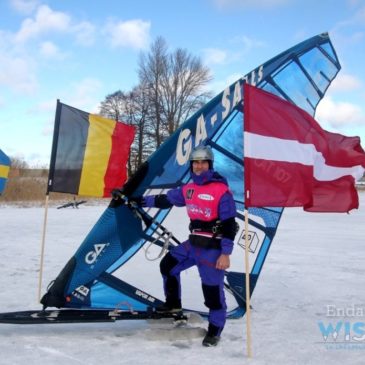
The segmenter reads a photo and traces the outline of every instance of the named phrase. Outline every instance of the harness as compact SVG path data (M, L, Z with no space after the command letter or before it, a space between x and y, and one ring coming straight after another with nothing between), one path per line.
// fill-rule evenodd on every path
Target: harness
M228 191L228 187L224 184L220 182L212 182L204 185L198 185L194 183L189 183L183 187L183 192L187 209L187 211L191 221L189 227L191 233L189 236L189 240L192 246L209 249L220 249L222 235L221 224L218 218L218 207L221 197Z
M217 220L209 222L197 220L192 220L189 225L189 229L191 233L189 236L189 240L192 246L201 248L212 249L221 249L221 221Z
M190 224L189 225L189 230L191 233L206 232L211 233L215 236L214 237L218 236L221 232L221 222L220 220L208 221L195 220L191 220Z

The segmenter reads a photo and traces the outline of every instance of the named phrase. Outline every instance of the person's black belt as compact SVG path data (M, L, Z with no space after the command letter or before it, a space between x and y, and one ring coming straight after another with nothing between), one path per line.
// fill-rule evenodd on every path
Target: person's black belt
M200 248L211 249L221 249L221 240L217 238L213 237L205 236L197 234L190 234L189 236L189 240L192 246Z
M191 220L189 227L190 232L208 232L217 235L222 232L221 231L221 222L218 220L211 221Z

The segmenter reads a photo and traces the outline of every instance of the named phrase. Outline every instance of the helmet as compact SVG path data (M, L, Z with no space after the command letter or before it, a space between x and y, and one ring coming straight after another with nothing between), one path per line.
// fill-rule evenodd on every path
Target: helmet
M209 169L213 169L214 156L212 150L210 146L199 146L195 148L194 148L190 155L190 170L193 171L192 167L193 161L208 161L209 163Z
M214 156L212 150L210 146L199 146L195 148L194 148L190 155L190 161L209 161L213 162L214 160Z

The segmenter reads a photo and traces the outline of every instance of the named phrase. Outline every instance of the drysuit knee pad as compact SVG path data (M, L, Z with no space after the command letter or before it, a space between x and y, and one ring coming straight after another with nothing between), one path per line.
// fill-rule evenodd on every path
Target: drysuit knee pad
M203 293L205 301L205 303L204 303L209 309L213 310L217 310L222 309L222 304L220 298L220 290L219 285L214 285L214 286L203 284L202 285Z
M169 253L167 253L163 258L160 263L160 270L161 274L165 276L169 276L172 269L178 264L178 260L175 258Z

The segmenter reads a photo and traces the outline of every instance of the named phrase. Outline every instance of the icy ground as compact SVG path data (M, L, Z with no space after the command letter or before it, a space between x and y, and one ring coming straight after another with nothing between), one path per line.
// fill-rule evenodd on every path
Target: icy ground
M310 214L294 208L285 211L278 231L252 299L252 332L253 358L248 360L246 356L246 334L245 319L228 321L218 348L202 348L201 338L190 336L186 329L172 330L169 325L148 323L144 321L123 321L105 324L11 325L0 324L0 364L53 365L98 364L146 364L150 365L179 364L197 365L234 364L365 364L365 193L360 195L360 209L349 214ZM0 211L0 312L41 308L37 303L40 244L44 213L42 208L18 208L1 206ZM43 289L56 276L79 245L105 207L81 206L78 210L69 208L60 210L53 208L49 210ZM325 343L319 326L320 321L326 328L330 323L335 327L341 322L336 343L331 334ZM206 323L199 323L193 326L205 327Z

